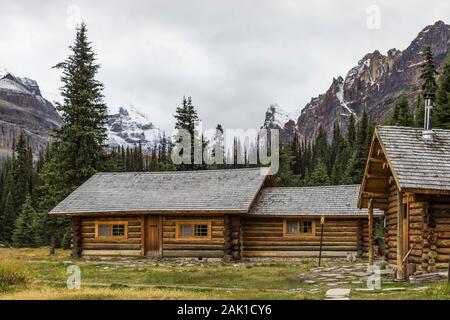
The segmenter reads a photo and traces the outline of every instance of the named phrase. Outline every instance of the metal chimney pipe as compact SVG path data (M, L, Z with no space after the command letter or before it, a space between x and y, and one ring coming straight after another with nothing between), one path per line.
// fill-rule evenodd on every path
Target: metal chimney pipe
M434 134L433 130L432 129L432 114L434 98L434 94L428 93L424 95L424 100L425 104L424 113L424 129L422 133L422 136L424 140L429 141L433 140Z

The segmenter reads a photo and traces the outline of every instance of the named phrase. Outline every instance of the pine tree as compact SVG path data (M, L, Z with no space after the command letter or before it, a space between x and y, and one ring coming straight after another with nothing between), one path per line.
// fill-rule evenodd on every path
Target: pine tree
M443 69L439 79L438 86L436 92L436 105L433 111L433 126L437 128L450 129L450 54L446 59L444 63Z
M95 54L87 37L87 25L83 23L77 29L76 38L74 44L70 46L71 54L64 62L59 63L54 67L62 70L61 80L63 84L61 92L63 103L56 106L64 121L62 127L55 130L54 137L55 145L58 150L56 154L58 161L63 169L62 173L67 177L67 183L75 187L80 185L102 167L105 155L104 151L106 136L105 124L107 119L107 108L103 101L103 84L95 78L100 66L96 61Z
M11 241L12 233L13 233L16 216L14 205L14 201L11 192L8 192L5 201L2 214L0 224L0 241L8 243Z
M276 179L275 180L278 186L283 187L294 187L299 186L300 182L299 176L294 174L293 168L295 161L295 157L290 147L286 144L282 144L280 149L279 162L279 169L276 175Z
M60 245L63 236L69 226L69 221L64 218L51 217L46 213L97 171L102 169L106 156L104 151L106 135L105 123L107 118L107 110L102 96L103 85L95 77L100 67L95 60L95 55L86 35L87 29L84 23L77 30L75 43L70 47L71 53L66 60L54 67L62 70L61 80L63 84L60 92L64 103L56 105L63 118L63 126L54 131L52 144L49 151L49 156L39 175L40 184L36 186L34 191L36 202L35 208L39 215L42 224L41 229L46 231L42 238L46 243L50 243L50 252L54 253L54 245Z
M308 186L323 186L330 185L331 183L327 170L327 168L325 160L321 158L319 158L316 163L312 172L305 180L305 184Z
M402 92L398 98L397 99L394 108L393 114L391 119L389 122L390 125L397 126L412 126L413 124L413 120L412 115L409 110L409 107L406 93Z
M354 145L356 137L356 130L354 114L352 113L349 118L349 121L347 131L347 140L350 145Z
M25 200L26 194L30 192L32 181L32 155L30 150L26 141L25 134L21 131L19 138L15 147L15 150L17 157L14 162L14 174L15 186L14 190L8 190L13 193L14 209L17 215L20 210Z
M30 196L27 196L18 216L15 223L15 227L14 231L12 235L12 242L14 246L19 247L32 247L36 245L36 240L34 220L37 214L31 204L31 200Z
M199 120L197 113L194 106L193 106L191 97L183 97L182 106L177 108L174 116L176 120L175 129L181 129L185 130L190 134L191 140L191 164L182 164L180 167L181 170L193 169L197 167L194 164L194 147L197 141L196 140L200 139L196 130ZM180 143L180 141L176 141L176 143Z
M421 72L420 79L423 81L422 86L422 92L426 94L434 94L436 90L437 85L436 80L436 76L438 73L435 66L434 62L433 53L431 47L427 47L424 51L425 63L421 67Z

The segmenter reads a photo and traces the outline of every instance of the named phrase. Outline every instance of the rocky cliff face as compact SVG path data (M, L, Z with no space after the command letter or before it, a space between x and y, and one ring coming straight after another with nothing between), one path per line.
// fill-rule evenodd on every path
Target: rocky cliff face
M30 79L17 77L10 73L0 71L0 158L4 158L10 151L14 140L19 134L23 130L28 138L35 154L39 152L40 149L45 148L51 131L55 128L61 125L62 120L55 108L49 101L42 97L39 87L35 81Z
M412 109L416 107L418 93L420 89L420 67L424 60L422 52L425 47L431 46L435 57L435 63L440 68L450 49L450 26L439 20L436 24L425 27L404 51L393 49L389 50L385 56L378 51L365 55L347 74L345 78L339 77L333 80L331 85L327 92L312 99L302 110L296 122L296 129L298 133L309 138L315 138L321 125L324 127L330 137L334 122L338 121L345 132L349 116L352 112L357 118L361 116L365 107L374 123L381 123L389 117L396 99L402 91L407 92Z
M107 143L110 149L120 147L118 146L130 147L132 148L140 143L145 153L146 152L150 152L153 146L157 145L159 143L160 133L160 129L156 128L148 118L148 117L141 113L132 106L125 108L122 106L117 114L108 115L107 127L108 139Z

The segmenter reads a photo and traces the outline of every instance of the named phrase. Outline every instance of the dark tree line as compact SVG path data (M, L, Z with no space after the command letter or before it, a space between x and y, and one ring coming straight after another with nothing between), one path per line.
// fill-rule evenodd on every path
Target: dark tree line
M365 164L369 146L374 128L373 124L370 122L366 111L365 110L357 124L353 114L350 114L347 125L347 133L343 134L337 121L334 125L331 141L328 141L326 133L322 127L319 128L317 136L314 141L302 140L295 136L291 142L282 144L280 152L280 169L277 175L276 180L279 186L317 186L360 183Z

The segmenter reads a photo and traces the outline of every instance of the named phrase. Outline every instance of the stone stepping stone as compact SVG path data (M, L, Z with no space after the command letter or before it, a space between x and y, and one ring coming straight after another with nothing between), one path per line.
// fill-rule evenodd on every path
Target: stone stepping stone
M350 290L351 289L341 288L334 288L328 290L325 295L326 296L326 300L349 300Z

